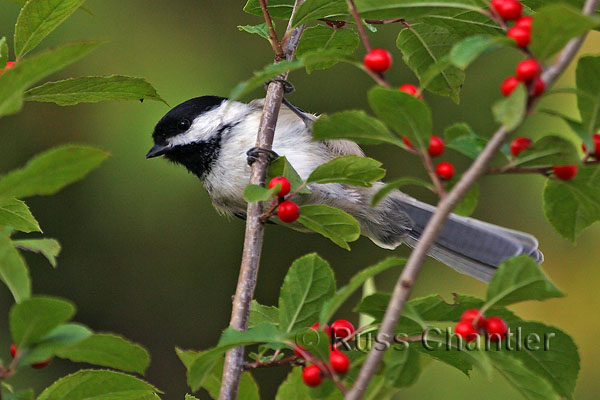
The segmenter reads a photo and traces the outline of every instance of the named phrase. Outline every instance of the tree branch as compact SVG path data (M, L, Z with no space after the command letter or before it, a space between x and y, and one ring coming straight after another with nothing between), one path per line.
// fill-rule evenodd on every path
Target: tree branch
M251 301L253 297L257 278L264 233L264 222L260 220L263 212L261 203L249 203L247 209L247 216L244 245L239 277L233 303L230 324L231 328L242 331L247 329ZM256 147L271 149L278 116L284 94L282 82L272 81L268 86L267 92L257 135ZM243 368L244 348L238 347L227 352L223 372L219 400L232 400L237 398L237 393ZM296 0L289 22L282 51L285 59L289 60L293 59L299 40L304 29L304 25L291 29L292 20L296 10L303 0ZM258 160L253 163L251 170L250 184L264 185L268 163L266 155L261 153ZM269 14L263 10L267 25L272 25ZM278 57L275 48L275 62L281 61ZM279 77L287 79L287 72Z
M392 297L385 314L378 336L382 341L393 337L395 328L402 313L406 302L411 294L414 283L422 267L428 251L435 241L444 223L451 212L472 186L486 171L489 163L506 140L510 132L502 126L494 134L481 153L450 192L439 203L437 208L425 229L417 245L411 254L407 263L395 286ZM348 400L357 400L363 397L384 355L384 351L378 350L374 347L370 352L360 371L358 378L352 388L345 397ZM545 71L542 78L549 88L566 68L577 52L586 35L570 41L565 47L557 62ZM598 5L599 0L586 0L583 12L588 15L594 12ZM531 108L535 102L530 100L527 107Z

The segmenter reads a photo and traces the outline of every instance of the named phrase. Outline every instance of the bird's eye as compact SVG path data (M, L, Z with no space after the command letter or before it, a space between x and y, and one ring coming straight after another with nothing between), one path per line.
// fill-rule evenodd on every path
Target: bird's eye
M190 127L191 125L189 120L185 119L178 122L178 126L177 126L179 131L183 132L187 131Z

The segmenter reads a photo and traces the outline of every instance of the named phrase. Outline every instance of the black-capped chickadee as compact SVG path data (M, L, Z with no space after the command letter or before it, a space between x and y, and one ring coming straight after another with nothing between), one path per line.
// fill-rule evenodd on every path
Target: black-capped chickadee
M189 100L173 108L158 122L153 133L154 145L145 157L163 156L173 162L181 164L201 179L217 211L244 218L247 206L242 194L249 181L250 168L247 162L247 151L254 147L264 100L255 100L247 104L214 96L204 96ZM394 249L403 243L414 247L435 208L397 190L391 193L375 207L370 206L371 197L384 183L378 182L369 188L358 187L341 184L314 184L309 186L311 193L298 195L294 200L300 204L321 203L342 209L356 218L361 226L361 233L382 248ZM460 272L488 282L500 263L510 257L527 254L540 263L544 260L536 239L531 235L476 220L452 214L444 225L435 245L431 248L429 255ZM338 156L345 155L365 155L356 143L345 140L313 141L310 125L289 108L282 105L275 132L273 152L286 157L302 178L306 179L316 167ZM317 116L306 114L311 120Z

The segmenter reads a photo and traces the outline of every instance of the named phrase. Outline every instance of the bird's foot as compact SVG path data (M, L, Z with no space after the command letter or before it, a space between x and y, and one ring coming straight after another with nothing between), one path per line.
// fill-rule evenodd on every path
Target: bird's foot
M283 97L282 102L303 121L306 127L310 129L314 121L314 118L306 113L298 107L295 106L287 100L287 98ZM265 90L268 90L268 85L272 82L278 82L282 84L284 89L284 94L290 94L294 92L295 88L292 83L287 80L279 78L275 78L265 82Z
M246 152L248 165L252 166L251 165L258 160L261 154L265 154L267 157L267 162L269 163L273 161L280 156L272 150L259 147L253 147Z

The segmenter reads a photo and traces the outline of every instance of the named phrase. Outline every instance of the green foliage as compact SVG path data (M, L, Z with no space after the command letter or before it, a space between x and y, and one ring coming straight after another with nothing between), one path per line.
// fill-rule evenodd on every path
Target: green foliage
M584 56L579 59L576 72L577 94L577 103L581 116L583 125L588 134L589 139L600 127L600 56ZM591 144L591 140L587 140L586 143Z
M289 162L285 156L282 156L271 162L268 169L267 174L267 182L269 182L273 177L280 176L286 177L289 180L292 192L299 189L298 193L310 193L310 191L304 187L304 182L303 180L294 168Z
M360 225L356 219L344 211L340 209L325 205L313 204L300 206L300 216L297 221L307 228L320 234L329 239L339 246L347 250L351 250L347 242L352 242L358 239L360 235Z
M348 8L346 0L305 0L300 6L295 14L292 22L294 27L312 21L323 18L328 19L339 19L343 20L348 13Z
M313 126L313 136L315 140L328 140L345 139L352 140L360 144L383 144L388 143L403 146L401 140L391 133L383 123L377 119L367 115L364 111L357 110L345 111L329 115L323 115L316 120Z
M9 227L25 233L36 232L41 232L41 228L27 206L23 201L13 198L0 198L0 229L4 227Z
M37 253L41 253L49 262L53 267L56 267L56 257L60 254L61 248L59 242L53 239L25 239L23 240L14 240L13 245L18 248L28 251Z
M276 196L276 195L281 189L281 185L279 184L270 189L258 185L248 184L244 190L243 194L244 198L247 202L252 203L262 201L266 201Z
M481 55L505 46L511 43L512 39L503 36L481 35L467 37L454 45L449 54L450 61L457 67L463 70L467 68L471 63Z
M294 3L294 0L272 0L268 2L268 6L269 14L274 18L288 19L291 15ZM248 0L246 4L243 9L246 13L262 17L263 14L260 5L259 0Z
M252 300L251 305L250 311L249 322L248 326L251 328L263 322L270 323L274 325L279 325L279 317L280 313L277 307L261 305L256 300Z
M412 18L441 15L444 16L454 11L460 15L468 11L480 12L482 3L475 0L444 0L440 1L402 0L388 0L384 1L378 0L356 0L355 2L361 17L365 18L380 19L403 18Z
M478 204L479 200L479 185L474 184L464 196L456 206L453 212L458 215L465 216L470 216L475 210ZM447 190L451 190L455 186L458 181L453 179L448 184Z
M267 40L270 40L269 35L269 31L267 26L265 22L261 24L255 25L239 25L237 26L238 30L247 32L248 33L252 34L256 34L263 38Z
M407 178L401 178L394 181L388 183L381 187L373 196L371 200L371 205L375 206L381 202L388 194L395 190L400 189L405 186L411 185L424 187L432 191L432 186L428 183L420 179L416 178L409 177Z
M8 48L7 44L6 37L0 37L0 67L4 68L4 66L8 60Z
M17 303L29 298L31 294L31 284L27 267L24 260L15 248L6 233L0 233L0 280L8 287Z
M385 170L379 167L382 165L380 162L370 158L352 155L338 157L317 167L309 176L306 182L307 184L316 183L322 184L327 183L341 183L355 186L370 187L372 182L379 180L385 175Z
M57 326L28 349L20 349L24 352L18 363L22 366L44 361L52 358L62 348L74 345L90 336L92 332L90 329L82 325L74 323L65 323Z
M497 102L493 107L492 112L493 110L494 117L497 122L503 125L506 130L511 131L515 129L521 122L525 116L525 107L527 100L527 95L525 87L521 83L510 96Z
M301 59L304 54L316 51L325 50L333 50L340 54L343 58L350 58L353 54L359 44L359 39L357 34L353 31L349 29L333 29L327 26L317 25L317 26L306 28L296 51L297 56ZM324 62L306 66L307 74L315 70L326 69L336 64L340 60L336 59L324 61Z
M578 152L574 145L570 141L558 136L549 135L543 137L526 149L522 151L514 161L514 165L526 167L556 165L579 164L579 157Z
M472 159L475 159L481 153L487 142L487 140L479 136L465 123L457 123L447 128L444 132L445 144L448 148L455 150Z

